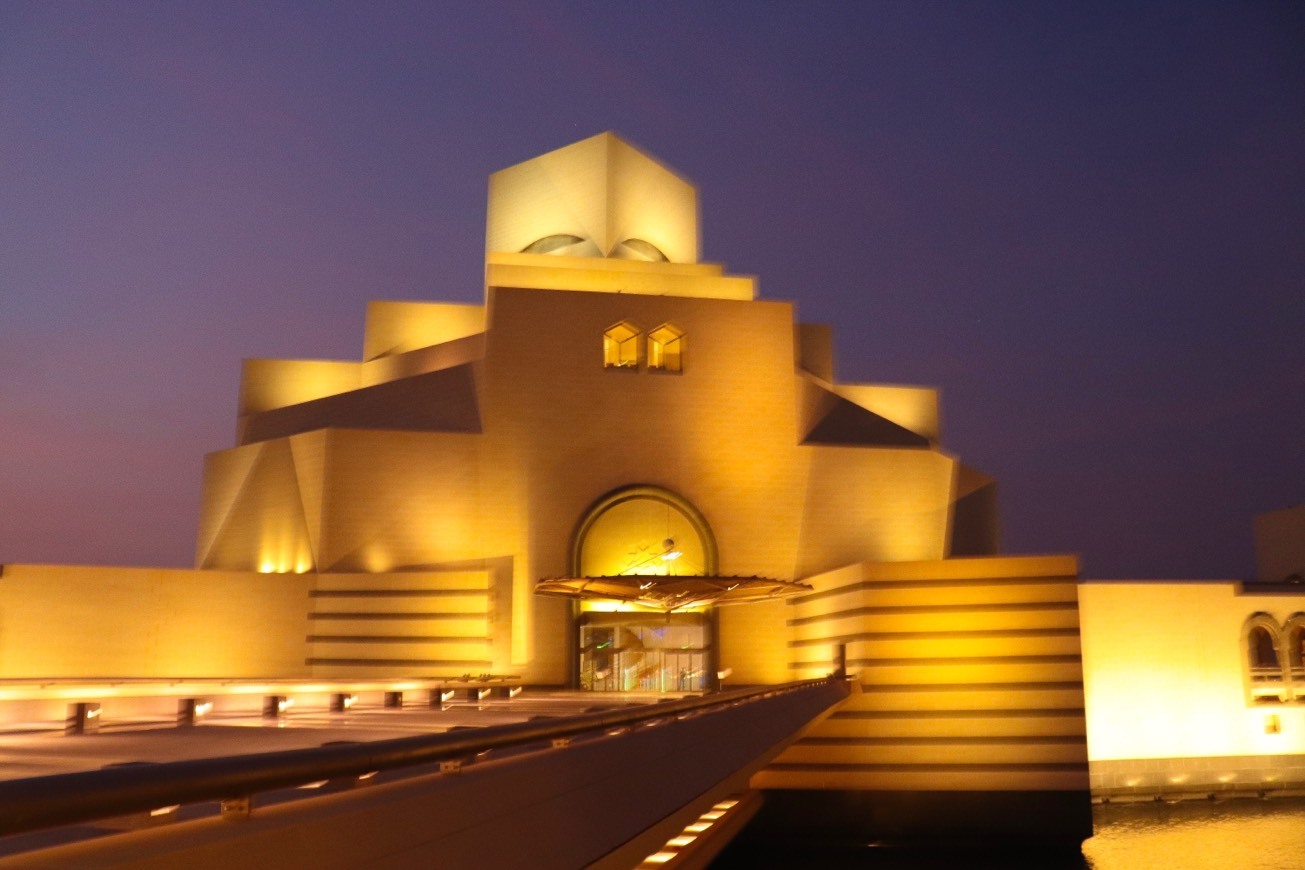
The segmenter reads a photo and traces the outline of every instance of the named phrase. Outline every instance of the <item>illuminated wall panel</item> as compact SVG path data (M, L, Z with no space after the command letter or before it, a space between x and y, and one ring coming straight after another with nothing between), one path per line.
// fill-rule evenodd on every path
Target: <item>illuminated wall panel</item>
M721 274L720 267L706 264L690 267L614 260L608 261L578 258L523 254L489 254L486 267L488 286L583 292L623 293L646 295L725 299L750 302L756 296L756 280L750 277Z
M940 439L938 403L938 391L934 388L911 386L856 384L837 384L832 387L835 392L859 405L908 429L934 440Z
M302 573L315 569L314 537L309 532L303 493L300 489L294 456L288 440L277 440L208 456L205 465L205 497L202 504L196 565L200 568L273 573Z
M115 677L291 677L306 674L304 662L310 580L306 575L269 576L250 572L72 566L5 565L0 600L3 628L0 632L0 678Z
M1138 582L1085 582L1079 589L1083 623L1089 745L1093 760L1204 758L1305 754L1305 704L1248 703L1246 689L1246 655L1242 647L1242 625L1253 613L1265 613L1280 625L1305 608L1305 589L1228 581ZM1278 717L1277 731L1266 730L1266 716Z
M780 683L789 680L786 651L781 641L785 630L786 605L781 601L719 607L719 667L732 671L726 683L751 684Z
M617 245L630 238L643 239L660 249L672 263L694 263L698 257L697 197L694 187L611 133L602 133L492 174L489 181L486 252L518 252L542 238L566 233L591 243L599 257L618 256Z
M238 410L239 416L263 412L333 395L358 388L361 384L361 365L356 362L313 360L286 360L246 359L242 365Z
M839 566L871 559L888 562L944 558L955 460L932 449L882 449L824 446L811 449L807 505L802 517L802 550L797 573L800 577L817 574Z
M823 671L839 644L846 644L848 670L856 675L859 688L840 709L810 731L753 781L756 786L784 789L829 788L882 791L1086 790L1087 750L1083 714L1083 668L1079 648L1075 561L1068 557L1003 558L864 564L808 579L816 592L789 601L790 664L794 676L812 676Z
M315 676L332 677L358 675L458 676L469 673L505 672L504 662L494 662L491 638L496 627L492 623L490 601L492 584L489 571L447 571L380 574L341 574L317 576L311 595L306 661Z
M399 355L466 338L484 332L487 313L483 305L436 302L384 301L372 301L367 304L362 359L368 362L384 357Z

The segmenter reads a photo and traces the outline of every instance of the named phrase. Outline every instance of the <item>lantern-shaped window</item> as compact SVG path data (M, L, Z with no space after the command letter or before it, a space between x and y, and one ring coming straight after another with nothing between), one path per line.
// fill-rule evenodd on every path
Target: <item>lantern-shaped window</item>
M672 372L679 372L683 371L685 342L684 331L672 324L667 323L649 333L648 366L650 370L658 370Z
M639 363L639 340L641 334L637 326L627 321L622 321L607 329L603 337L603 356L605 368L635 369Z

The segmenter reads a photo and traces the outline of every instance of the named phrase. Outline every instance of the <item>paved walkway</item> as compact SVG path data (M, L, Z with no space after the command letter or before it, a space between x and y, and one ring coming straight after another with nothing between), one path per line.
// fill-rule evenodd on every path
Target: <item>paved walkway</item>
M191 728L157 720L117 721L90 735L64 736L61 723L29 723L29 731L0 733L0 779L14 779L88 770L110 765L217 757L316 747L335 741L370 741L444 732L454 728L481 727L527 721L536 717L572 716L594 709L648 703L679 695L607 694L568 692L526 692L510 700L456 703L441 711L412 705L401 709L358 706L340 714L311 709L293 710L278 721L247 715L207 718Z

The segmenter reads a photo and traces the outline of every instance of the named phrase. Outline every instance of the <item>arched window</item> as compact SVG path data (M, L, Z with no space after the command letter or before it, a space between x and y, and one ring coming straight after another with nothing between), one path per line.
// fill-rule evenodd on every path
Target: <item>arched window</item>
M1261 626L1256 626L1251 629L1248 640L1248 649L1252 674L1257 678L1281 679L1281 665L1278 658L1273 636L1268 628Z
M628 259L653 262L669 262L667 256L656 246L645 240L637 238L629 238L618 244L609 256L621 259Z
M653 330L649 335L648 358L648 366L650 370L658 370L672 372L679 372L683 370L685 340L683 331L674 325L667 323Z
M581 237L569 234L556 234L540 238L523 249L521 253L534 254L558 254L565 253L567 249L584 241Z
M1248 703L1273 703L1288 700L1290 694L1285 677L1282 652L1282 635L1278 623L1268 613L1252 614L1243 625L1242 638L1247 686Z
M1285 624L1284 629L1286 664L1289 678L1293 684L1293 694L1298 699L1305 699L1305 613L1298 612L1292 615Z
M622 321L607 329L603 337L603 351L604 367L611 368L636 369L639 362L639 346L640 332L637 326L627 321Z

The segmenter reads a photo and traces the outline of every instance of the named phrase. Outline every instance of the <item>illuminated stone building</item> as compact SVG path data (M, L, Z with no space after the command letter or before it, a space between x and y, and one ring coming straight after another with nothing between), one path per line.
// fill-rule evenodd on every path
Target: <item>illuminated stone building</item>
M87 675L350 678L514 673L530 684L602 690L691 691L726 684L776 683L845 669L855 677L850 698L753 780L793 829L900 833L1013 831L1068 838L1090 834L1088 744L1076 558L998 556L995 483L942 448L935 389L835 381L830 327L797 321L792 303L757 298L756 280L699 260L698 194L690 184L617 137L604 133L491 175L483 304L373 301L367 308L359 361L247 360L241 375L236 445L206 458L195 570L8 566L1 595L14 620L0 636L0 677ZM1100 694L1103 722L1113 713L1107 685ZM1103 673L1119 664L1101 651Z

